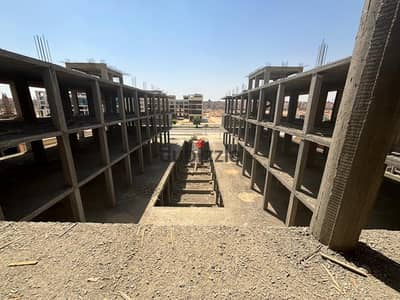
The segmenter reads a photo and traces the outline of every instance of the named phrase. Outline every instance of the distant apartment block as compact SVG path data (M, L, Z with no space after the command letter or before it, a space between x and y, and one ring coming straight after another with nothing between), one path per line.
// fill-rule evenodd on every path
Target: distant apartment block
M169 111L173 112L174 117L176 117L175 113L176 111L176 96L174 95L168 95L167 98L168 96L169 110Z
M50 108L47 99L46 93L43 89L43 91L39 90L35 90L34 93L35 96L32 99L36 116L38 118L42 118L49 117L50 115Z
M0 119L14 119L17 114L16 107L15 107L13 99L9 97L5 94L2 94L0 100Z
M188 104L187 107L187 114L189 119L191 120L196 117L198 117L202 118L203 106L203 95L201 94L192 94L188 95L184 95L183 98L184 105L186 100Z
M203 106L203 95L199 94L192 94L188 95L184 95L182 99L176 99L176 96L172 95L168 96L170 105L170 109L173 113L175 118L186 118L191 120L196 117L202 118Z

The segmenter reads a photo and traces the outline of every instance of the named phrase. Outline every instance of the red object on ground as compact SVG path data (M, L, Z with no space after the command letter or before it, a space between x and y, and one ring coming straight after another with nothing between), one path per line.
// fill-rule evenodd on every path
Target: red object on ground
M204 146L204 141L201 139L199 139L196 143L196 147L199 149L203 148Z

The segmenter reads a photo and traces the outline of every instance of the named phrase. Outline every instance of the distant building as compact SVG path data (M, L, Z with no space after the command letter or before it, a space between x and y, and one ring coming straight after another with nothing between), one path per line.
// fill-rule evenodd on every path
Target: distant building
M169 101L170 109L173 113L175 118L186 118L191 120L195 117L199 117L202 118L203 108L203 96L200 94L191 94L183 96L183 99L176 99L176 96L168 96Z
M187 114L189 119L191 120L196 117L198 117L202 118L203 110L203 95L201 94L189 94L191 95L187 95L183 96L183 100L185 105L185 99L187 102Z
M32 99L36 116L38 118L50 117L50 108L47 100L47 96L45 91L39 90L34 90L35 95L36 96Z
M3 93L0 99L0 118L3 119L11 119L15 118L17 114L15 106L12 98L10 98L4 93Z
M87 97L86 93L78 92L77 91L77 95L79 110L79 115L82 116L88 116L89 114L89 110Z
M176 117L176 96L174 95L168 95L167 98L168 96L169 109L174 115L172 116Z

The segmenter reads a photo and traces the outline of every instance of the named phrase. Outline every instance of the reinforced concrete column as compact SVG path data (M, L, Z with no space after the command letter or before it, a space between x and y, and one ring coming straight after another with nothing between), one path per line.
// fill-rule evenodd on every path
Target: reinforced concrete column
M241 118L243 114L243 110L244 104L243 97L241 94L240 99L240 110L239 114Z
M246 107L245 122L245 127L244 142L246 143L247 138L248 134L248 122L247 122L249 118L250 111L250 107L251 103L250 99L251 97L249 92L248 94L247 103Z
M331 121L333 124L336 123L337 117L337 115L341 101L343 94L343 89L338 89L336 94L335 99L334 105L332 111Z
M299 95L297 94L294 94L290 95L290 96L288 108L288 117L287 115L288 122L292 122L294 121L296 116L296 112L297 108Z
M246 168L248 161L247 156L246 152L247 154L247 150L244 148L243 147L243 151L242 166L242 175L245 175Z
M36 115L33 103L29 89L29 84L25 79L21 78L15 78L13 86L15 93L13 93L13 97L16 97L15 102L17 102L20 109L21 114L19 116L23 118L25 121L32 122L36 119ZM31 141L31 146L35 161L40 163L41 162L46 162L47 160L45 151L44 146L42 140ZM53 111L50 112L53 114Z
M72 193L68 196L74 218L77 221L81 222L85 222L86 220L83 206L79 187L78 186L78 180L75 165L68 135L62 135L57 137L57 142L59 150L62 167L65 180L68 185L72 186Z
M55 127L63 133L57 137L57 141L64 178L66 184L72 187L72 192L69 196L69 199L75 221L85 222L85 216L80 193L76 171L71 148L67 126L64 115L59 87L57 77L55 71L50 67L44 71L43 79L46 90L47 97L52 115L52 117Z
M99 84L96 79L92 84L92 91L95 110L96 119L100 122L102 126L94 130L94 133L97 137L99 141L101 158L103 164L107 166L104 172L105 181L105 185L107 193L107 200L108 204L112 207L116 205L116 200L114 184L112 171L110 166L110 158L108 146L104 120L104 116L101 105L101 93Z
M279 131L275 130L272 130L270 145L268 160L268 169L267 167L265 182L263 194L264 205L264 209L267 209L270 196L271 196L273 175L270 173L270 169L275 163L278 144L279 136ZM285 86L283 84L279 84L275 102L275 115L273 119L273 124L275 125L279 124L281 119L284 99L285 90Z
M150 139L147 144L148 149L147 152L148 150L149 163L152 164L153 156L152 148L152 144L151 139Z
M128 154L124 159L124 165L126 180L128 185L131 185L133 182L133 177L132 166L129 153L129 144L127 128L126 119L126 111L124 98L123 89L122 85L121 85L118 90L118 98L120 99L122 119L121 127L122 135L122 141L123 151Z
M232 113L230 116L229 129L229 137L230 135L229 144L229 149L228 147L230 154L232 151L232 142L234 134L235 120L233 117Z
M275 105L274 122L273 120L274 125L279 125L281 121L282 114L284 103L285 91L285 87L283 83L279 84L276 98Z
M139 144L140 146L137 151L138 151L139 161L139 171L140 173L144 173L144 165L143 146L143 142L141 132L141 120L138 120L137 122L136 131L138 139ZM139 117L140 115L140 106L139 99L137 91L136 92L136 96L135 103L137 108L138 114Z
M236 116L238 113L238 96L235 97L234 113Z
M295 197L295 193L297 189L299 189L303 180L309 152L310 142L303 139L300 144L296 164L293 185L290 196L288 208L285 222L287 226L291 226L295 225L295 222L299 200Z
M373 207L384 172L384 162L395 136L395 129L399 126L400 100L400 52L398 47L400 43L400 0L370 0L365 3L358 32L336 125L318 198L319 205L313 216L311 229L314 236L320 241L333 249L346 251L355 247L360 235L361 231L367 223L369 214Z
M256 160L253 156L252 163L252 165L250 181L250 189L253 189L254 185L254 183L256 179L255 177L257 176L256 167Z
M278 143L279 135L279 131L273 130L271 134L271 138L270 145L268 160L268 167L267 169L265 182L263 195L264 205L264 209L267 209L268 203L271 193L271 186L273 178L271 177L274 176L270 173L270 169L274 164L276 159L276 155Z
M324 115L327 98L329 91L330 90L326 87L322 87L320 94L320 97L318 102L317 107L315 118L315 126L322 126Z
M303 129L303 132L308 133L313 129L315 123L316 115L318 107L318 103L320 98L322 83L323 78L322 75L318 74L314 74L312 77L310 86L309 91L308 101L307 104L305 117Z
M262 121L263 115L263 111L265 103L265 100L264 93L263 89L260 89L259 98L259 102L257 114L257 120L258 122ZM261 132L262 132L263 128L262 126L257 125L256 128L255 134L254 149L254 153L257 154L259 149Z

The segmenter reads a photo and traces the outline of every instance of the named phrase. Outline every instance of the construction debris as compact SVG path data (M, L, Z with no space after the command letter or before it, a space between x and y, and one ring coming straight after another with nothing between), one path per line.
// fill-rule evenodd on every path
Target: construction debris
M119 291L119 295L124 299L127 300L131 300L131 299L128 295L121 291Z
M301 259L300 262L300 263L304 262L308 262L310 260L319 252L322 247L322 245L319 245L316 250L312 252L306 256Z
M336 263L349 270L357 274L361 275L365 277L368 277L367 273L362 270L359 269L354 267L347 263L340 261L337 259L333 257L323 253L320 253L322 257Z
M341 294L342 292L342 290L340 286L337 281L336 281L334 277L327 267L325 265L321 264L324 269L325 270L332 280L334 284L334 286Z
M77 223L72 224L69 228L68 228L61 234L58 236L61 237L63 236L70 231L77 225L79 224Z
M39 262L35 260L31 261L23 261L19 262L11 263L6 266L10 267L22 266L31 265L35 265Z
M5 248L13 243L17 242L23 239L21 238L14 240L7 243L1 246L0 245L0 250L4 249Z

